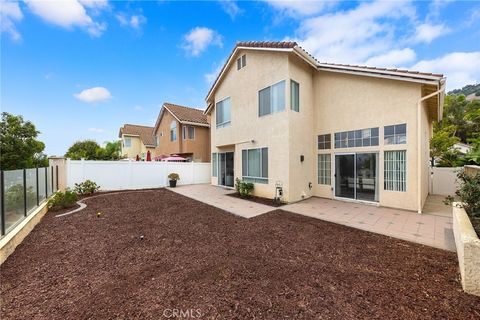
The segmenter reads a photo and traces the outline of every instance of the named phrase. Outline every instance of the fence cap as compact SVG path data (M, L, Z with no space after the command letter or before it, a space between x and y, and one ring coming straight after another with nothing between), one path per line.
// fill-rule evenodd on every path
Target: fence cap
M52 156L48 157L48 159L65 159L65 157L61 156Z

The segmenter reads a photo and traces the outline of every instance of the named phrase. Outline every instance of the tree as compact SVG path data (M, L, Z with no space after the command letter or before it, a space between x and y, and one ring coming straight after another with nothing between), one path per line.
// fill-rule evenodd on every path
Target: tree
M16 116L6 112L1 113L0 132L0 170L11 170L36 167L37 166L48 166L48 160L45 154L42 153L45 147L44 143L36 139L39 133L32 122L24 120L20 115Z
M119 160L120 156L120 152L121 146L120 141L107 142L105 148L100 147L96 141L90 140L86 140L82 141L77 141L70 147L64 156L73 160L78 160L82 158L86 160Z
M447 152L451 151L453 146L461 140L454 135L455 131L455 126L451 125L442 128L440 124L436 124L434 128L434 132L433 136L430 141L430 156L433 160L433 158L442 158ZM452 158L453 154L449 154L448 157L450 159Z
M90 140L86 140L82 141L77 141L70 147L64 157L74 160L80 160L82 157L86 160L98 160L99 155L97 151L101 148L96 141Z

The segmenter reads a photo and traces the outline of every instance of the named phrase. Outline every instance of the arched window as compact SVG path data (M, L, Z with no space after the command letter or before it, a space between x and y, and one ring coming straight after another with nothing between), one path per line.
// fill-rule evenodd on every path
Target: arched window
M176 141L177 137L177 122L174 120L173 120L170 125L170 140L172 141Z

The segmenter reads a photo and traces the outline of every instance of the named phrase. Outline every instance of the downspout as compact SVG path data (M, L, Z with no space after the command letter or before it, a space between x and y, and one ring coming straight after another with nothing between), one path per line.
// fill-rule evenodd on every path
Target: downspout
M426 96L420 98L417 104L417 151L418 149L417 156L417 206L418 210L417 211L420 215L422 212L422 201L421 186L422 188L421 180L422 180L420 176L422 167L422 162L421 141L422 137L421 124L421 120L422 102L445 91L445 82L440 82L440 89Z

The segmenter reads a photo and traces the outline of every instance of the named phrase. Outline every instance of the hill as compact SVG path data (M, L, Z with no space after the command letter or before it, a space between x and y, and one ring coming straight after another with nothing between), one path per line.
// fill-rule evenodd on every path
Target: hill
M475 97L480 97L480 82L479 84L471 85L467 85L460 89L456 89L449 92L447 93L450 94L462 94L468 97L471 96L472 98Z

